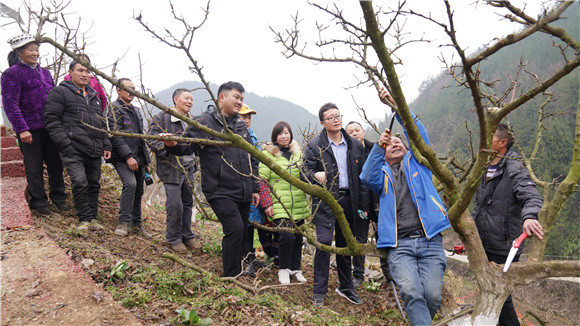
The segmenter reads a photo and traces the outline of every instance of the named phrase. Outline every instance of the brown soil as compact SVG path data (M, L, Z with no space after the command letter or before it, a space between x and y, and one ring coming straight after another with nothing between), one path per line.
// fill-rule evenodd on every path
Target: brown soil
M155 294L145 302L125 309L113 302L111 296L105 289L123 292L136 284L132 276L151 266L170 273L187 270L182 266L161 256L170 249L164 244L164 211L158 207L144 205L145 228L154 236L152 241L139 236L119 237L112 233L116 226L120 186L105 175L99 205L99 221L105 226L105 230L92 232L81 238L72 232L77 222L72 210L63 214L55 214L49 219L35 218L35 227L2 232L2 260L11 261L10 266L4 262L2 276L10 279L2 281L2 325L56 324L127 325L141 323L149 325L168 325L177 323L175 310L181 307L196 309L201 317L210 317L215 325L237 324L260 325L274 325L287 324L304 325L318 323L327 318L327 323L350 325L405 324L398 316L392 289L383 281L378 293L363 289L357 291L365 303L361 306L354 306L332 292L338 284L335 270L331 269L330 285L324 308L318 309L311 307L312 285L312 261L310 256L303 257L303 272L310 283L269 289L255 295L247 292L235 285L215 281L221 273L221 255L197 250L181 255L183 259L213 273L213 285L198 289L183 283L183 294L188 298L187 302L174 302ZM516 309L525 316L525 323L539 325L529 312L552 325L571 324L580 317L577 310L580 291L578 285L547 280L528 287L515 289ZM473 303L475 299L475 285L466 264L450 261L449 270L457 298L465 304ZM220 243L219 223L197 221L193 227L201 243ZM248 285L268 286L277 284L277 269L271 267L263 270L257 278L243 277L239 279ZM118 261L127 261L129 268L124 279L116 281L110 278L110 271ZM261 304L247 298L264 298L270 295L280 295L283 306ZM56 266L51 258L63 254L76 264ZM30 273L29 261L34 261L35 273ZM37 275L38 277L21 277L21 275ZM454 238L446 243L457 243ZM88 282L87 275L96 283Z
M2 237L2 295L2 325L52 325L56 324L73 325L140 325L139 321L114 301L112 297L100 286L96 286L79 267L66 258L64 252L37 227L19 229L3 232ZM62 261L70 263L63 265Z

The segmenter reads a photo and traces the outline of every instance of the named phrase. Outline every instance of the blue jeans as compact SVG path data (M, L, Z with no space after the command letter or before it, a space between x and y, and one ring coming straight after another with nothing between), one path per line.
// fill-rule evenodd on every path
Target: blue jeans
M405 303L405 310L413 326L430 325L435 313L440 306L444 271L446 267L446 259L442 244L442 238L440 234L430 239L425 237L413 238L408 237L400 239L397 247L388 249L388 261L391 273L400 290L401 296Z

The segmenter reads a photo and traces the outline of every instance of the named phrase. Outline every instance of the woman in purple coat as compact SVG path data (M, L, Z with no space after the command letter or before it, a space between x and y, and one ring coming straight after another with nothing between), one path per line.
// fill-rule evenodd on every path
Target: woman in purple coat
M25 195L32 213L43 216L51 215L47 196L44 189L43 170L43 163L46 163L49 178L50 192L50 199L59 210L67 210L65 187L63 176L63 168L57 147L44 128L44 107L47 95L54 86L54 82L49 71L38 64L39 52L39 45L31 34L25 34L7 40L13 50L8 57L10 67L3 72L0 80L3 108L16 134L23 157L28 185Z

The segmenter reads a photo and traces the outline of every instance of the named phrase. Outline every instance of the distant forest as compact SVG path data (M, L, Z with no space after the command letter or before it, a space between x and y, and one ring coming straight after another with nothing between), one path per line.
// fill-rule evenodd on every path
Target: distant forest
M467 146L470 142L468 128L471 132L476 147L478 134L477 118L469 91L458 87L456 82L445 72L422 83L419 96L410 104L410 108L419 116L429 132L432 147L442 156L451 155L465 159L470 158ZM545 108L545 113L552 115L545 118L542 142L537 158L532 165L537 176L545 181L560 178L568 172L573 147L576 113L580 83L580 70L571 74L547 90L553 93L555 101L548 104ZM563 57L558 47L544 47L546 34L535 34L518 44L502 50L491 58L481 64L482 80L495 81L493 91L500 94L509 87L510 77L515 77L521 59L525 65L524 70L534 73L542 79L561 67ZM546 253L547 259L554 255L563 260L570 257L580 260L580 195L577 193L570 198L550 233ZM536 139L539 105L547 99L546 95L539 95L509 115L508 120L513 127L517 141L528 156ZM568 19L560 21L557 25L565 28L577 40L580 36L580 5L577 3L568 9ZM519 77L518 94L533 87L534 81L529 74L522 70ZM378 126L380 131L389 123L391 119L387 119ZM394 132L401 132L400 126L395 122ZM504 100L509 103L511 94ZM554 39L555 44L564 45ZM366 131L370 135L377 133Z

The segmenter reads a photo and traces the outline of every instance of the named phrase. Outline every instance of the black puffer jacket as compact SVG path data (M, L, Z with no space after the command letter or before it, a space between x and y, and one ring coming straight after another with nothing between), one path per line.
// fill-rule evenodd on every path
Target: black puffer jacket
M119 131L128 133L143 134L143 119L139 108L132 105L127 105L119 99L112 103L113 109L107 111L107 117L109 124L111 130ZM110 140L112 144L113 150L110 159L106 161L109 163L120 162L124 162L132 156L141 165L148 165L150 161L149 152L145 142L142 138L138 138L115 136Z
M536 219L543 203L542 198L537 189L535 184L531 179L527 170L523 164L516 160L521 158L516 152L508 151L498 164L498 167L492 178L487 181L485 174L476 193L475 206L473 216L485 250L493 254L507 256L514 240L523 232L523 221L529 218ZM523 247L520 247L520 254Z
M102 108L96 91L87 85L86 90L89 95L87 99L70 80L62 82L59 86L52 89L47 98L45 106L45 127L61 152L71 144L76 151L92 157L99 157L103 155L103 151L111 151L112 147L110 142L106 133L101 131L96 130L85 125L86 124L102 130L106 129L102 112Z
M253 193L259 193L258 174L258 160L252 157L242 149L235 147L211 146L200 146L191 142L190 144L179 144L174 147L164 147L168 152L177 155L191 154L195 151L200 160L202 190L208 201L218 198L227 198L246 203L251 201ZM199 123L212 129L221 132L223 128L222 118L218 112L212 110L201 114L195 118ZM245 139L248 143L253 144L250 134L244 122L236 115L228 124L228 128ZM189 127L183 136L202 139L221 140L193 127Z
M339 198L338 167L329 142L326 130L323 130L320 135L314 138L309 141L304 152L304 156L303 173L302 178L306 181L314 184L318 184L313 175L318 172L326 171L327 182L326 183L327 190L331 192L337 200ZM360 182L359 175L361 174L364 163L364 150L362 144L357 140L349 136L343 128L341 131L346 141L348 147L347 158L348 177L352 211L353 217L358 218L357 210L368 211L369 207L368 194L368 189ZM312 197L312 209L315 215L312 221L315 225L319 225L327 227L334 227L336 220L335 216L329 206L324 203L317 197ZM322 157L319 155L322 149Z

